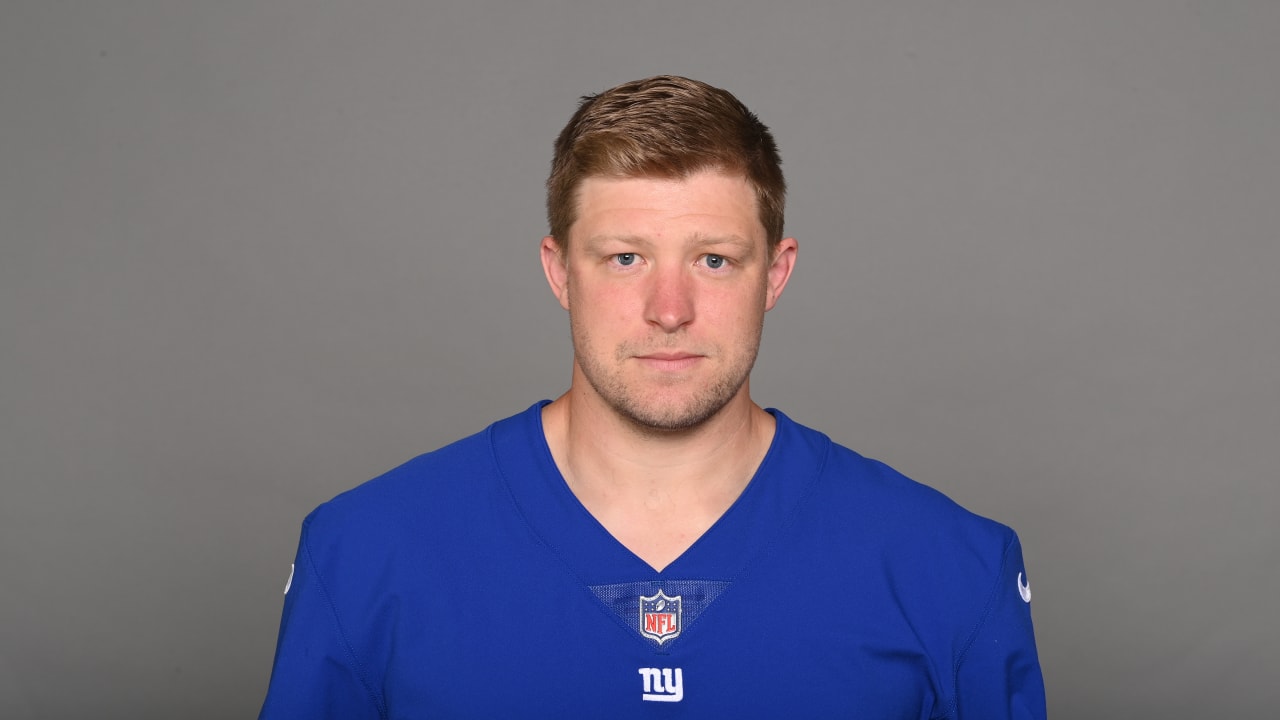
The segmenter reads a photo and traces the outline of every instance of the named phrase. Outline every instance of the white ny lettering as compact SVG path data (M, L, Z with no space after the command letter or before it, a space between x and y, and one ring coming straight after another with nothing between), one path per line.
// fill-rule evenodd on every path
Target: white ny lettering
M683 699L683 677L681 668L640 668L638 672L643 677L644 691L641 698L645 701L678 702Z

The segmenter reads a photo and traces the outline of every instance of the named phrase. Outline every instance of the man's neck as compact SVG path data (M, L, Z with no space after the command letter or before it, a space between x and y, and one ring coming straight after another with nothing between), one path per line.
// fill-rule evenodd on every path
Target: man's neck
M643 429L618 414L592 393L569 392L543 409L543 428L553 457L570 488L587 510L620 542L647 563L659 570L677 558L723 515L746 487L767 451L774 435L775 419L751 401L746 387L722 409L697 427L676 431Z

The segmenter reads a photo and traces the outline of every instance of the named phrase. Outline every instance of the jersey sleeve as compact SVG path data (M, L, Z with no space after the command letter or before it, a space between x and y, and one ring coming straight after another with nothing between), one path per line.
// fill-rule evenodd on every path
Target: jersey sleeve
M259 718L263 720L306 718L328 718L348 720L383 717L384 713L352 648L346 637L309 545L309 531L314 515L304 522L292 576L288 583L272 672L268 690Z
M1046 716L1045 690L1034 638L1030 607L1030 588L1018 539L1009 531L1011 535L998 576L982 618L956 668L956 710L951 716L959 720L1043 720Z

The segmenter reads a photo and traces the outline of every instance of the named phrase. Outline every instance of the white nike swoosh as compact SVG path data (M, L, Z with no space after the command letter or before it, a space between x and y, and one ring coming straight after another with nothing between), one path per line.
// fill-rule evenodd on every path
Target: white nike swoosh
M1023 579L1023 573L1020 572L1017 580L1019 593L1023 601L1027 603L1031 603L1031 594L1029 584L1030 583L1024 584Z

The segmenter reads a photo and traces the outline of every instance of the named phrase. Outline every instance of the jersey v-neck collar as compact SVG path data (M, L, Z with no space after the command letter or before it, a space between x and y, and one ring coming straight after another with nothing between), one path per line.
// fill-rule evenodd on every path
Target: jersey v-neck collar
M831 442L823 435L802 429L779 410L769 409L776 419L776 429L768 451L748 485L724 514L678 558L659 573L629 550L602 526L574 495L553 460L541 422L541 410L550 401L541 401L522 413L490 427L490 440L496 461L514 501L533 532L587 585L686 579L734 581L789 528L792 518L815 482Z

